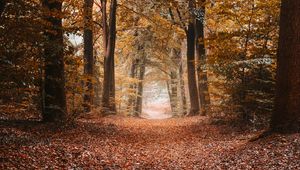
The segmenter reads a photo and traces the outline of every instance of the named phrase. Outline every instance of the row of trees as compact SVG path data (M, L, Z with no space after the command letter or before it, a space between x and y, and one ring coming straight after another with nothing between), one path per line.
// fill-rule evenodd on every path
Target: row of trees
M212 80L212 91L211 96L215 97L217 101L220 101L219 108L213 103L214 110L226 110L230 112L238 113L241 119L255 123L268 121L274 106L276 58L276 52L278 41L279 8L280 2L276 0L267 2L256 0L258 1L245 1L225 2L221 5L215 4L217 15L209 11L208 16L208 23L210 30L210 35L208 38L208 46L210 53L208 58L208 62L214 75L212 76L223 77Z
M72 116L68 113L88 112L97 106L101 106L101 112L105 114L115 114L117 110L138 116L142 113L143 86L151 81L163 80L167 85L173 115L205 115L217 105L230 106L234 112L241 113L243 118L253 120L258 112L270 112L273 108L273 99L275 88L275 62L277 45L279 4L277 0L266 2L259 0L237 0L232 2L197 0L180 1L174 0L152 2L148 4L144 2L95 0L71 1L38 1L18 2L6 0L0 3L1 55L1 63L3 70L1 74L1 109L19 103L17 113L24 109L24 105L41 110L44 121L65 121ZM299 79L298 53L298 29L299 21L297 17L299 4L296 0L282 1L280 28L281 26L278 59L277 88L275 108L272 118L272 129L277 130L288 129L299 129ZM83 48L71 41L70 36L83 37ZM186 96L186 87L189 92Z
M64 46L63 42L62 11L62 1L44 1L42 6L46 9L47 21L49 22L49 26L46 32L47 44L44 48L45 54L45 107L43 117L44 121L65 121L67 112L66 107L66 101L64 71L64 56L63 52ZM115 84L114 61L114 55L116 39L116 16L117 0L110 1L109 19L107 16L107 0L101 0L102 21L101 25L103 34L104 64L104 74L103 87L102 106L105 113L116 111L115 100ZM84 24L83 28L84 52L84 73L86 80L84 90L84 111L86 112L91 111L91 107L93 104L94 92L94 62L95 64L93 53L94 53L93 30L93 10L94 0L85 0L83 4L84 13L83 16Z

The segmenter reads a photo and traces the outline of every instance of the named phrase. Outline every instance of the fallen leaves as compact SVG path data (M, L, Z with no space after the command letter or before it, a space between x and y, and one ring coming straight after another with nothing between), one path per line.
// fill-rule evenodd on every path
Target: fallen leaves
M81 119L75 125L62 128L58 128L50 124L5 124L1 125L0 155L1 159L0 169L300 169L300 134L288 135L283 135L275 134L265 138L252 142L248 142L249 138L258 134L249 132L239 133L227 125L213 125L204 117L178 118L162 120L152 120L114 116L96 119Z

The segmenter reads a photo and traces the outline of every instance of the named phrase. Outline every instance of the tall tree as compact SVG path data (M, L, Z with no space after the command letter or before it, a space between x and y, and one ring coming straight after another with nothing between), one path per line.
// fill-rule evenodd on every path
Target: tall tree
M283 0L281 6L279 45L277 60L278 64L277 73L277 78L276 82L277 88L275 103L275 109L272 116L271 127L272 131L287 132L299 132L300 128L300 17L300 0Z
M183 63L183 57L181 56L179 65L179 69L178 74L179 74L178 78L180 94L181 106L181 115L185 115L187 112L187 106L186 95L185 84L184 80L183 76L184 78Z
M66 106L65 84L64 69L64 46L63 39L62 16L62 0L43 0L42 3L46 16L46 20L48 23L45 32L46 40L44 48L45 62L45 85L44 89L45 93L45 109L43 115L43 120L47 122L61 122L66 120L67 111Z
M195 28L194 17L192 16L191 15L189 20L188 27L188 28L186 32L187 40L187 66L188 72L187 70L188 76L188 82L190 101L190 108L189 115L191 116L196 115L199 113L200 109L198 96L198 92L196 79L195 58ZM189 0L189 8L192 9L195 7L195 3L194 0Z
M181 114L180 111L180 105L179 107L180 101L180 97L179 93L181 89L180 88L180 75L178 74L181 74L179 70L180 70L181 62L181 54L180 50L175 48L171 48L170 50L170 54L172 63L173 64L175 65L170 68L169 81L168 79L167 84L169 95L171 108L173 116L177 116ZM178 40L178 36L174 36L174 39Z
M93 96L94 92L93 87L94 65L93 46L93 8L94 0L84 0L84 33L83 37L84 43L84 73L87 78L84 97L84 107L86 112L89 112L91 109L92 104L93 106Z
M104 76L103 91L102 102L102 106L106 112L116 112L115 99L115 91L114 60L115 49L116 37L116 18L117 0L112 0L110 5L110 9L109 24L107 22L106 6L107 2L106 0L102 0L102 11L103 33L103 41L105 57L104 68Z
M167 85L168 91L170 102L172 113L173 116L177 116L178 114L178 108L177 103L178 105L178 99L179 97L177 91L178 84L177 80L178 80L177 76L177 72L176 72L172 70L170 73L169 78L171 80L167 80Z
M129 90L130 88L130 95L128 97L128 103L127 108L130 113L133 113L134 111L135 105L136 107L136 102L135 97L137 89L136 83L130 83ZM138 61L137 59L133 59L131 63L130 76L131 79L135 79L136 78L136 74L137 70ZM134 114L132 114L135 116L138 116Z
M146 66L145 63L145 55L143 51L142 55L143 55L139 60L139 69L138 78L139 80L137 88L137 95L135 111L135 116L137 116L141 115L142 111L143 93L143 88L144 84L143 84L145 73ZM141 50L143 50L143 47L140 47Z
M196 35L195 39L196 51L197 69L198 83L198 91L201 109L201 114L204 115L206 114L206 110L208 105L210 104L210 100L208 88L208 80L206 66L206 53L204 41L204 29L205 9L205 0L203 0L199 6L199 9L197 9L197 17L195 23L195 27Z

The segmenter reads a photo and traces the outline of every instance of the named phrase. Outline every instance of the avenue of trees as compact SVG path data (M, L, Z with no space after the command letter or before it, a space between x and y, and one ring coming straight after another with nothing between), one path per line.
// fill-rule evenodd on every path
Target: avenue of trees
M158 83L160 87L167 87L173 116L190 116L201 115L206 116L235 115L243 121L253 123L270 121L270 130L280 132L300 132L300 0L235 0L231 1L213 0L169 0L165 1L97 0L35 0L25 1L1 0L0 6L0 101L1 119L13 118L40 118L46 122L59 122L64 123L90 111L98 112L103 115L118 114L137 116L142 114L144 84Z

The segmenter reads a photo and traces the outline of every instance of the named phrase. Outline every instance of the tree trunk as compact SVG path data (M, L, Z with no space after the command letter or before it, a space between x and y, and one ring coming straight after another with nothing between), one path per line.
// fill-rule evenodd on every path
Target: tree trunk
M208 80L206 66L206 56L204 40L204 25L205 7L201 7L201 18L196 19L196 25L195 23L196 29L196 39L195 37L196 51L197 66L198 86L198 90L201 109L201 115L206 115L207 106L210 104L210 100L208 88Z
M135 83L131 83L129 88L130 90L130 94L128 99L128 103L127 110L131 113L135 112L134 111L133 109L134 109L136 105L135 100L136 102L135 98L137 89L136 90L136 85ZM132 62L130 74L130 78L134 79L135 77L136 79L136 71L137 61L135 58ZM134 96L133 94L134 92Z
M110 89L109 74L108 72L110 71L109 67L107 63L107 57L106 52L107 54L108 34L107 15L107 9L106 11L107 6L106 1L108 0L101 0L102 14L102 21L103 29L102 27L103 35L103 39L104 57L104 66L103 85L102 102L102 106L104 110L104 112L108 112L109 104L109 95Z
M178 108L177 103L178 99L177 88L177 73L172 71L170 75L170 80L167 81L168 92L170 100L171 108L173 116L177 116L178 114Z
M116 110L115 99L115 88L114 63L114 56L116 37L116 16L117 0L112 0L111 3L110 10L110 14L109 29L107 28L106 7L106 0L102 0L103 20L103 27L105 56L104 69L104 78L103 89L102 106L106 114L114 114Z
M93 45L93 6L94 0L84 0L84 33L83 37L84 41L84 73L87 79L85 87L84 100L84 108L86 112L92 111L91 110L91 108L93 104L94 92L93 82L94 70L94 66Z
M181 55L181 60L180 62L178 74L179 74L178 78L179 86L181 101L181 113L182 115L186 115L187 111L187 104L185 90L185 85L183 77L183 60Z
M299 19L300 13L300 0L284 0L281 5L280 28L278 57L277 58L278 65L277 72L277 82L276 80L277 89L275 103L275 109L272 116L271 127L272 130L278 132L300 132L300 17Z
M137 116L141 115L142 111L142 104L143 88L143 84L145 72L145 57L144 55L142 59L140 59L139 64L139 81L137 90L138 90L136 107L135 110L135 115L133 116Z
M115 96L115 68L114 55L112 58L111 64L112 74L109 76L111 76L110 79L111 84L110 91L110 111L113 111L111 112L116 113L116 109Z
M173 116L178 116L179 114L179 107L180 109L179 103L180 97L178 93L180 90L178 89L180 85L179 74L178 70L181 64L181 54L179 50L175 48L172 48L170 52L170 55L174 66L175 67L171 68L170 77L170 79L167 83L169 94L170 101L172 113ZM175 33L174 35L174 39L178 39L177 35Z
M190 22L188 26L188 29L186 33L187 35L187 60L188 78L188 82L190 101L190 110L188 115L192 116L195 115L199 114L200 109L199 106L198 92L197 87L195 69L195 30L194 23L192 22Z
M99 79L100 76L101 78L101 73L96 71L100 69L99 67L95 67L96 74L95 71L94 74L94 75L96 79L94 86L94 100L93 105L95 105L97 107L102 106L100 105L101 103L101 98L102 94L101 96L102 90L102 83Z
M43 2L43 6L47 12L47 16L46 20L52 25L46 28L45 35L47 39L47 42L45 42L44 50L45 58L45 111L43 116L43 120L47 122L62 122L66 120L67 116L66 100L65 89L64 64L64 49L63 38L62 19L53 17L48 15L51 11L56 13L61 12L62 8L62 1L56 0L49 1L45 0Z

